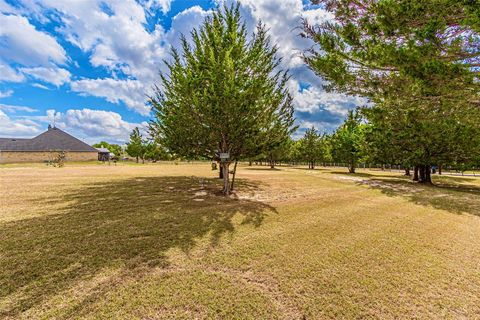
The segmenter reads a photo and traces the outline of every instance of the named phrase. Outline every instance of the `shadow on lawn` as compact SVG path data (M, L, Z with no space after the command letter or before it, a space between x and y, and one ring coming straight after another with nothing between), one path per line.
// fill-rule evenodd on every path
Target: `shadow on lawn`
M81 282L92 278L104 268L119 267L129 271L142 270L157 266L168 267L167 249L178 248L188 253L200 238L206 239L215 247L223 234L233 232L235 227L232 220L235 214L243 215L243 223L259 226L267 213L276 209L261 202L225 198L216 194L220 187L218 180L193 177L143 177L133 179L86 186L75 192L57 199L40 199L46 207L50 203L65 204L65 208L59 212L51 215L7 223L0 228L0 318L7 316L14 318L22 312ZM250 182L238 180L237 189L255 192L260 187Z
M401 176L390 176L383 178L375 174L372 178L355 182L360 185L366 185L374 189L380 190L383 193L390 196L399 196L407 199L416 204L427 206L431 206L435 208L445 210L456 214L467 213L480 216L480 187L472 184L460 184L457 182L465 182L465 180L452 177L434 177L434 185L425 185L417 183L411 181L409 177Z
M278 167L271 168L270 166L268 166L263 167L247 167L243 168L246 170L259 171L282 171L282 169Z

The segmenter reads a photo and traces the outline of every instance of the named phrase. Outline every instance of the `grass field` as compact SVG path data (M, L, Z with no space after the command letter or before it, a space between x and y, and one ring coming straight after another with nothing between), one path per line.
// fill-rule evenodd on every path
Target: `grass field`
M360 170L358 174L348 175L344 170L291 168L239 167L237 194L228 200L218 195L221 183L207 165L168 164L116 166L68 165L62 169L40 166L0 166L0 319L56 319L85 318L112 319L253 319L406 318L480 318L480 179L472 177L435 177L435 187L414 184L397 173Z

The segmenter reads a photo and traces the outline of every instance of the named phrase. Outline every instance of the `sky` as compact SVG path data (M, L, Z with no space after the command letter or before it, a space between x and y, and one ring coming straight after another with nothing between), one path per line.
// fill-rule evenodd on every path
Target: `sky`
M0 137L30 138L46 130L48 124L54 124L88 143L95 143L103 140L113 143L125 143L134 127L145 128L152 116L145 99L159 79L159 73L167 71L163 61L169 58L171 47L178 48L181 34L188 35L193 28L198 27L210 13L227 0L0 0ZM312 46L310 40L299 37L302 18L313 24L333 19L329 13L305 0L241 0L241 14L251 34L260 20L266 25L273 42L278 45L283 68L290 70L289 89L294 99L296 122L299 127L296 136L301 135L305 129L313 126L321 132L331 132L342 122L348 110L365 102L360 98L325 92L322 88L322 80L306 67L299 54Z

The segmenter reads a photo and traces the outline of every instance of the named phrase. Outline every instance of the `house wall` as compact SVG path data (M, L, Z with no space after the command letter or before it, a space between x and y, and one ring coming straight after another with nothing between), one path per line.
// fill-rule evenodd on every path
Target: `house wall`
M42 152L8 151L0 151L0 163L42 162L46 161L50 161L56 158L59 152ZM66 161L89 161L98 160L98 152L66 152Z

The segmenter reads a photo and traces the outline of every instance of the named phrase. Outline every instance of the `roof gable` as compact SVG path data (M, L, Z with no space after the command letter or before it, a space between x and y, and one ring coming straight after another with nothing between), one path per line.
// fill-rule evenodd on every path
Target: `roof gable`
M54 127L31 139L18 139L0 138L0 150L5 151L62 151L93 152L97 152L97 150L84 142L74 137L60 129Z

